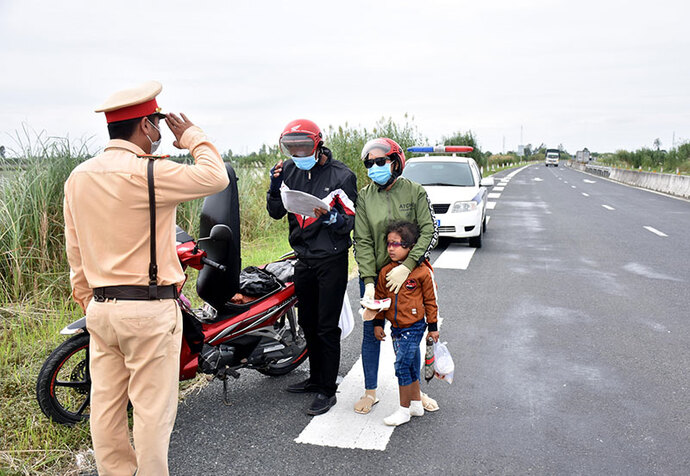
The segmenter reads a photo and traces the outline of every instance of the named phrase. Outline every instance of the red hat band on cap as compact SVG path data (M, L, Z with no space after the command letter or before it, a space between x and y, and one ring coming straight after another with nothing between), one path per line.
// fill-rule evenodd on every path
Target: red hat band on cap
M146 116L160 112L160 109L155 98L146 102L118 109L105 112L107 123L117 122Z

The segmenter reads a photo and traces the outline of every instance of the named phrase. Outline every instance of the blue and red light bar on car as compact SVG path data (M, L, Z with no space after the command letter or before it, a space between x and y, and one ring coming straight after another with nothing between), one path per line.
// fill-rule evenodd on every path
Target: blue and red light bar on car
M407 152L426 153L465 153L473 151L473 147L469 146L448 146L439 145L435 146L422 146L408 147Z

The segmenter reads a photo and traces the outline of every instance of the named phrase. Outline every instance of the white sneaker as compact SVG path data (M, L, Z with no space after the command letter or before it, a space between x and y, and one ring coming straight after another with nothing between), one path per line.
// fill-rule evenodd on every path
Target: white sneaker
M424 414L424 408L421 400L417 401L412 400L410 403L409 411L411 416L423 416Z
M403 424L409 422L411 418L410 413L410 409L401 406L394 413L384 419L384 423L389 426L398 426Z

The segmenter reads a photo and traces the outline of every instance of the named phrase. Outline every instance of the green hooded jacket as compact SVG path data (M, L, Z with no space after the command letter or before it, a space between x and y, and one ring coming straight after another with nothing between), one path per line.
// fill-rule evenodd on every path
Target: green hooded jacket
M424 260L429 258L430 252L436 245L438 238L438 231L431 204L425 191L422 186L403 177L399 177L389 190L383 190L373 182L362 189L357 197L354 230L354 251L359 270L359 275L365 284L374 283L379 271L390 261L387 251L385 229L391 221L404 220L416 223L420 230L420 237L403 263L411 271Z

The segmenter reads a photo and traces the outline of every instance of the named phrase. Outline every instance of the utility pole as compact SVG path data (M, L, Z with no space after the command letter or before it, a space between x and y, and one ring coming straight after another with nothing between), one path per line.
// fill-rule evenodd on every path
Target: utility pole
M503 136L502 153L504 156L505 154L505 136Z

